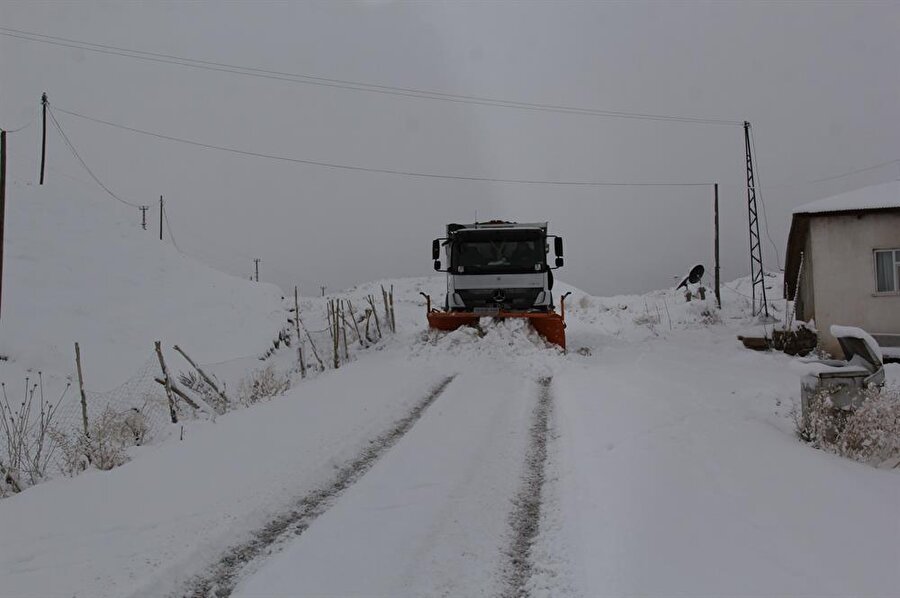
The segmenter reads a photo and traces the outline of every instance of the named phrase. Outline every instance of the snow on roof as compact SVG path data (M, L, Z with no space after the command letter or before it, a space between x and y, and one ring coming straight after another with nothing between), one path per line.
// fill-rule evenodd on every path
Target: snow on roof
M793 214L805 214L877 209L894 208L900 208L900 179L892 182L869 186L808 203L793 209Z

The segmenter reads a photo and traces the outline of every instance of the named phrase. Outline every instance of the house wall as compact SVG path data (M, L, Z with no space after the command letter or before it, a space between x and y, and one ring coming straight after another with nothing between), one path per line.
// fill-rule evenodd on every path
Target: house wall
M874 249L900 248L900 212L874 212L861 214L813 216L810 223L810 239L812 259L814 309L820 347L836 356L841 354L838 342L829 334L829 327L833 324L857 326L874 333L900 333L900 292L888 295L876 293Z
M807 235L803 250L803 258L797 291L797 301L795 307L796 312L795 315L798 320L808 321L815 318L815 305L814 284L815 277L814 264L815 259L812 250L812 244L811 237Z

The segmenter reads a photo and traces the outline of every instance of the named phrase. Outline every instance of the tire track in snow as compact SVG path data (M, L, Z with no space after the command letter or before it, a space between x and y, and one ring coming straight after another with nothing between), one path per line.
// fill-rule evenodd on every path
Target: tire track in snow
M506 586L501 596L505 598L520 598L528 595L526 585L531 576L533 568L531 549L540 527L542 500L548 449L549 424L553 406L552 394L550 389L552 378L548 377L539 380L539 394L529 434L530 438L525 461L525 471L520 490L514 501L514 507L510 517L512 536L507 554L508 560L503 569L502 574Z
M340 468L330 482L300 498L292 509L275 517L267 524L255 532L249 540L232 547L212 566L204 573L189 581L181 595L196 598L223 598L231 595L246 567L254 561L269 554L269 549L288 537L292 538L300 535L321 515L335 503L339 496L357 481L393 446L406 434L445 390L455 377L455 373L441 381L402 418L389 429L371 441L363 451Z

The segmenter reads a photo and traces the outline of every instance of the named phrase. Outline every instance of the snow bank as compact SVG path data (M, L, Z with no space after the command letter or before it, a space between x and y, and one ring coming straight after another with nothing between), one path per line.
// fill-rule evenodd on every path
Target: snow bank
M179 253L170 242L160 242L153 231L140 229L140 213L98 193L91 197L79 188L52 183L42 187L14 184L7 191L6 236L2 314L0 318L0 353L10 360L0 363L0 377L10 387L23 383L25 372L43 371L46 381L59 385L74 372L74 342L80 342L87 387L102 391L123 381L153 354L153 340L162 340L166 348L178 343L200 362L212 362L264 351L286 320L279 289L273 285L257 284L221 273Z
M420 340L412 345L411 356L424 361L443 360L453 367L470 369L480 367L497 370L509 370L535 378L551 375L555 365L561 363L563 354L560 348L547 342L523 319L511 319L495 321L491 318L481 318L478 328L463 327L451 332L428 331L420 336Z

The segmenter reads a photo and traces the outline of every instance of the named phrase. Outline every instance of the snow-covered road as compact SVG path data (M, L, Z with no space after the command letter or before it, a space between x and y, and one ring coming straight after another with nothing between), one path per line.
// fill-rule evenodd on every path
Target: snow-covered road
M699 331L682 334L678 343L614 343L602 348L578 367L570 367L555 377L559 447L557 457L561 526L542 537L544 554L564 553L578 594L612 596L896 596L900 586L900 480L896 471L878 470L806 447L795 439L787 413L797 373L784 366L785 356L736 350L732 339ZM551 587L553 581L537 579L534 587Z
M509 518L521 483L532 415L539 391L534 381L500 372L461 374L415 426L365 477L352 487L340 501L282 553L274 557L236 592L243 597L270 596L495 596L502 593L511 529Z
M569 354L558 353L514 321L438 335L424 335L421 308L413 299L424 283L415 280L398 298L399 333L339 370L300 382L283 397L207 422L188 424L185 440L139 448L133 461L118 469L51 481L0 502L0 595L35 597L191 596L197 590L235 589L238 596L503 596L523 588L527 596L895 596L900 584L900 470L878 469L816 450L796 440L789 411L798 394L802 367L784 354L747 352L735 339L734 326L695 322L703 313L693 305L672 305L673 329L664 332L639 324L654 298L576 298L569 317ZM519 524L535 473L533 456L544 450L536 530ZM550 389L547 446L535 452L534 432L543 393ZM249 552L242 550L284 517L303 523ZM219 588L210 583L233 554L242 555ZM324 497L309 518L291 519L312 497ZM900 367L888 366L888 379L900 383Z

